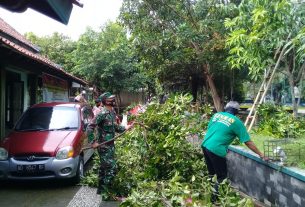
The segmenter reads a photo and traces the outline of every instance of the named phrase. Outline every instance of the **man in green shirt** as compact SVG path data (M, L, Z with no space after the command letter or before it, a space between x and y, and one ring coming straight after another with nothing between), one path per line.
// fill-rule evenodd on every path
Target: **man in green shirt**
M254 143L250 139L250 137L244 125L239 118L235 116L237 114L240 107L237 101L230 101L225 108L225 112L219 112L213 115L209 122L207 132L201 146L202 147L205 159L209 174L212 178L215 174L217 177L217 182L214 187L216 191L212 196L211 200L214 202L217 200L218 188L218 183L220 183L227 178L227 171L226 156L228 147L233 141L237 136L241 143L245 143L247 147L257 154L264 160L269 160L258 149Z

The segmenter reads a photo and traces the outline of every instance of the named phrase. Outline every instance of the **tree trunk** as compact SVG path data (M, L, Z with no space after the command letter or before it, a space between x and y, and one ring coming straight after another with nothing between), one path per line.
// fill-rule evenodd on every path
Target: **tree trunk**
M203 72L205 77L208 84L206 85L210 88L210 92L213 100L214 106L217 112L223 111L223 106L221 102L221 100L217 91L216 88L214 81L211 74L209 73L210 69L210 67L208 63L204 63L206 64L203 64ZM193 42L191 42L193 46L195 49L196 53L198 56L199 57L201 56L203 52L199 48L197 44Z
M196 102L197 101L198 87L198 76L195 74L194 73L191 77L191 85L193 100L193 102Z
M295 100L294 86L295 86L294 69L295 65L294 64L294 56L290 57L286 57L288 58L288 63L286 68L288 81L289 83L291 95L292 104L293 112L293 116L296 117L297 117L298 110L297 103Z
M118 92L117 95L117 106L116 104L117 109L117 113L120 114L121 98L120 92Z
M203 67L203 72L205 76L208 83L208 88L209 86L211 94L214 104L214 106L217 112L223 111L223 106L221 102L221 100L217 91L216 88L214 81L211 74L209 72L209 64L204 64Z
M290 70L288 73L288 77L291 95L293 96L291 96L293 111L293 116L296 117L297 117L298 108L297 106L297 102L295 100L294 85L295 87L294 81L293 74L290 73Z

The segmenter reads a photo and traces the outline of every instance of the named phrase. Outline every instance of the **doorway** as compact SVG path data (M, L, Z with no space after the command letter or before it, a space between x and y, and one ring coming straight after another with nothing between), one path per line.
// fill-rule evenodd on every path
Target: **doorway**
M5 95L5 121L6 135L10 132L23 112L24 98L24 83L21 79L21 74L12 72L7 70L6 74Z

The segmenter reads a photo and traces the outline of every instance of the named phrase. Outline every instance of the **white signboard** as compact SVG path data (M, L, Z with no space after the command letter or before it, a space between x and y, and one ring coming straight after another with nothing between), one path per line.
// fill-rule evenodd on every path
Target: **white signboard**
M68 91L54 90L55 89L45 88L43 90L43 102L68 102L69 100L68 95Z

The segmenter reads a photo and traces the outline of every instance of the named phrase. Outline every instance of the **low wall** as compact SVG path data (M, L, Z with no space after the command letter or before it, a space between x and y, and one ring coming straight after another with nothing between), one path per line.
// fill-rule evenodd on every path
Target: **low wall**
M228 176L232 183L232 185L242 192L254 198L268 206L303 207L305 206L305 171L294 168L282 167L270 162L265 162L253 153L241 147L235 146L230 146L228 156L227 154Z

